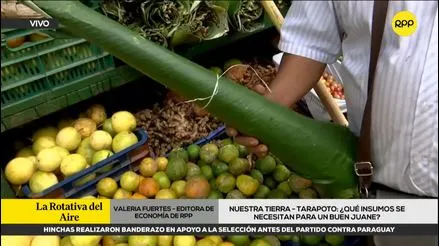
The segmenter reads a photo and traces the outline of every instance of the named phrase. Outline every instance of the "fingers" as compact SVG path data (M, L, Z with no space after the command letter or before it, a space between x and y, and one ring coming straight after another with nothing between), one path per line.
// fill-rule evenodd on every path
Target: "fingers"
M226 133L229 137L233 137L235 138L235 142L248 148L249 152L256 154L258 158L262 158L266 156L268 152L268 148L265 144L260 144L258 139L252 137L244 136L240 136L237 130L233 128L228 128L226 129Z
M254 147L248 147L249 151L257 155L259 157L257 158L262 158L266 156L268 152L268 147L266 145L262 144L258 145Z
M256 85L252 88L255 92L256 92L261 95L264 95L266 92L266 88L262 85L258 84Z
M226 130L226 134L230 137L236 137L238 134L237 130L233 128L227 128Z
M245 136L238 136L235 138L235 142L244 146L249 147L256 147L259 143L259 142L256 138Z

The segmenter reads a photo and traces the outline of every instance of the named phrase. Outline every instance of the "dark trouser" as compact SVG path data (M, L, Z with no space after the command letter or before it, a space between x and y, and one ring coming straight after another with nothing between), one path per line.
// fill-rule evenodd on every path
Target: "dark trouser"
M438 246L438 236L375 236L374 239L375 246ZM396 192L389 190L383 190L377 189L376 194L376 198L381 199L407 199L418 198L418 197L407 194Z

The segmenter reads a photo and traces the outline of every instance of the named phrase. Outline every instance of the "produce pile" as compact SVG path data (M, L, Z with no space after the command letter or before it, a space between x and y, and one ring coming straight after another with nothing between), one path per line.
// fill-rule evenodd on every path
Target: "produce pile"
M32 137L32 145L19 150L15 158L8 162L5 168L5 176L7 180L19 190L22 185L28 184L32 193L39 193L56 184L60 181L73 175L109 157L115 153L119 152L138 142L137 136L132 132L136 126L136 120L133 114L126 111L115 112L109 119L103 106L99 105L93 105L78 120L61 120L57 127L50 126L37 130ZM82 185L96 178L96 172L75 182L76 187ZM106 167L97 171L100 173L108 171L112 167Z
M308 245L328 245L335 246L342 245L343 238L339 236L327 236L323 238L326 243L319 244L323 237L317 236L281 236L277 237L273 236L267 236L255 238L251 238L248 236L230 236L226 237L214 236L199 237L191 236L174 236L162 235L160 236L73 236L66 236L62 238L58 236L1 236L2 245L13 246L281 246L279 238L285 241L290 240L294 242L304 242Z
M252 0L230 1L218 1L204 0L200 1L164 0L159 1L151 0L103 0L101 8L103 13L146 38L165 47L172 48L185 43L194 43L206 40L215 39L227 35L230 29L239 32L251 32L264 27L263 19L264 15L264 9L258 1ZM282 10L289 7L288 1L279 1L275 1Z
M270 155L260 159L253 165L246 159L248 152L244 146L234 143L232 139L226 139L206 144L205 146L191 145L186 149L179 148L172 151L168 158L160 157L153 159L148 157L142 160L139 167L139 173L128 171L121 175L119 182L111 178L105 178L99 181L96 187L97 194L93 196L86 196L82 199L187 199L246 199L257 198L261 199L280 198L316 198L324 196L312 182L293 173L275 157ZM179 236L161 235L159 236L67 236L63 237L57 236L2 236L2 244L13 246L37 246L41 245L82 246L136 246L140 245L157 246L273 246L280 246L282 242L290 241L310 245L320 245L324 243L335 246L343 245L344 237L335 235L319 236L310 235L294 236L289 235L252 237L248 235L239 235L223 237L219 236L210 236L198 237L191 235Z
M201 138L205 137L215 129L219 127L219 121L214 117L201 111L199 107L192 103L188 103L169 92L162 105L155 104L152 109L147 109L137 112L136 116L139 126L145 128L149 134L149 138L148 142L152 153L156 156L160 156L164 155L174 148L190 144Z
M326 72L323 72L325 73L321 76L320 81L324 83L326 87L330 92L333 97L337 99L344 100L345 98L344 93L344 89L342 84L335 80L334 76Z
M185 102L185 99L171 92L166 97L163 103L154 105L152 109L146 109L136 113L136 118L139 126L144 128L148 132L149 136L148 142L152 153L156 156L162 156L177 147L188 145L206 136L215 129L220 126L220 121L216 118L208 113L199 106L194 103ZM234 81L247 87L252 88L256 85L261 83L261 78L269 85L276 75L276 69L271 65L263 65L256 62L243 64L239 59L232 59L225 62L223 69L217 66L209 68L214 72L220 75L230 67L239 64L244 66L232 67L225 75Z
M231 139L222 139L200 146L192 144L185 149L181 148L174 149L167 158L163 157L153 158L147 157L142 160L138 167L138 173L131 170L122 174L119 182L112 178L108 177L99 181L96 186L96 194L82 197L82 199L222 199L273 199L296 198L312 199L326 196L319 187L308 180L292 172L277 158L271 154L263 158L257 159L254 164L248 159L249 153L245 147L236 143ZM206 245L225 246L280 246L282 241L291 241L304 243L308 245L319 245L323 242L333 245L343 245L344 236L329 235L325 237L319 236L276 236L252 237L248 235L230 236L226 237L214 236L199 237L193 236L163 236L89 236L85 237L69 236L62 238L63 245L80 246L92 246L96 245L109 246L117 245L134 246L142 245L155 246L163 245L176 246L202 246ZM25 246L31 244L19 244Z

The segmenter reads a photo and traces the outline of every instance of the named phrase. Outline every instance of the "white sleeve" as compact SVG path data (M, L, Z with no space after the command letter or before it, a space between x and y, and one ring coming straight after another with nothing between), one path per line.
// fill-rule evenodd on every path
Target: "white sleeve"
M293 1L291 6L287 14L281 30L281 38L279 44L279 49L283 52L296 55L301 56L324 63L329 64L334 63L341 53L341 37L337 20L332 1Z

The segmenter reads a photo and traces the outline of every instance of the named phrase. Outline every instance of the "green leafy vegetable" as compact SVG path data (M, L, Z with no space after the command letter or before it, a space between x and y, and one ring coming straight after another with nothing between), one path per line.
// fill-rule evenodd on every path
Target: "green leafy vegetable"
M208 40L218 38L224 35L229 31L227 17L226 9L220 5L216 5L214 1L193 1L189 14L185 15L184 23L179 27L177 29L172 38L171 43L172 47L185 43L199 42L203 40Z
M227 19L227 9L228 5L221 1L196 1L174 0L104 0L102 6L103 12L109 17L128 27L142 36L163 46L172 48L180 44L197 42L217 38L223 36L229 31Z
M264 10L262 6L258 1L250 0L241 0L239 1L231 1L228 11L228 14L231 24L236 31L243 32L252 32L256 30L260 29L264 27L263 19L264 15Z

